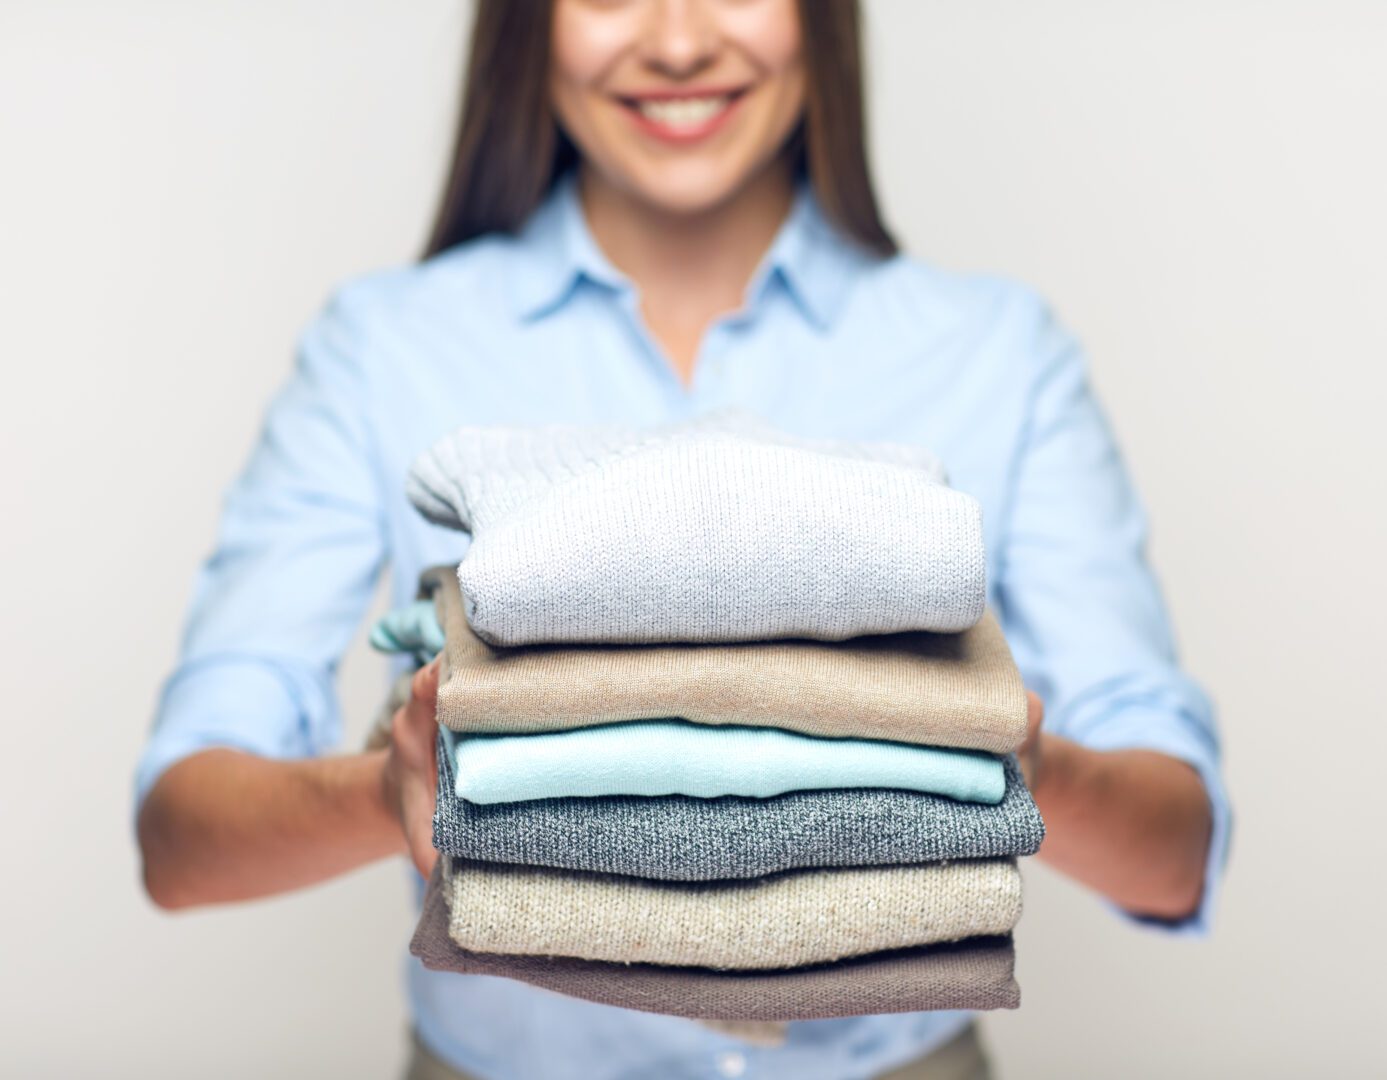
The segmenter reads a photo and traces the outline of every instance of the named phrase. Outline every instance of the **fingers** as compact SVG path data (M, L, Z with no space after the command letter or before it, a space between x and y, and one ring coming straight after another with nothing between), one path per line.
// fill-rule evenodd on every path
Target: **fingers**
M410 701L396 713L393 723L393 750L405 774L401 816L411 859L422 876L429 877L439 856L432 845L432 824L437 778L434 744L435 740L437 696L439 680L439 660L435 658L416 673L412 681Z
M1043 703L1035 692L1027 691L1027 702L1028 710L1026 739L1017 754L1024 780L1033 790L1037 781L1040 769L1041 746L1040 734L1044 713Z
M417 701L427 702L430 712L435 709L439 683L440 658L436 657L432 661L420 668L415 674L411 689L412 698Z
M427 835L410 837L411 857L420 875L426 879L431 876L438 857L438 852L433 846L431 836Z
M417 735L432 734L432 728L436 721L436 711L438 683L438 661L436 660L418 670L413 679L410 700L396 717L394 727L396 736L409 737L410 732Z
M1027 723L1028 739L1033 739L1038 732L1043 721L1044 707L1040 698L1032 691L1027 691L1028 715Z
M438 856L433 846L433 820L436 803L437 775L430 752L428 767L412 773L406 779L403 793L401 823L404 829L411 858L421 875L427 877L431 872Z
M391 721L390 744L403 765L410 769L432 776L436 770L434 745L436 738L436 694L431 696L427 692L431 684L436 691L436 671L431 681L422 671L415 679L413 692L409 702L395 713ZM417 693L423 683L424 696Z

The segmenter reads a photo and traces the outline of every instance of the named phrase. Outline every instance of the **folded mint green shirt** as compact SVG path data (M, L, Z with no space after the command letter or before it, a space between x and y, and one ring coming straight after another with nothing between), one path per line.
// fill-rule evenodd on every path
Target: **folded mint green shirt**
M698 725L672 719L618 724L534 735L462 736L444 731L456 760L456 795L481 804L567 797L684 795L709 799L729 795L763 798L798 790L877 788L927 792L972 802L996 804L1004 797L1005 781L1001 759L980 752L942 749L875 740L814 738L777 729Z

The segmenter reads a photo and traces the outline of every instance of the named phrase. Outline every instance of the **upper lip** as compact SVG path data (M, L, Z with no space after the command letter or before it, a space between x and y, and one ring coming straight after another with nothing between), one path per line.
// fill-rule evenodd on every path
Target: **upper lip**
M718 97L732 97L745 92L751 86L744 84L736 86L708 87L678 87L619 93L614 95L624 103L635 104L648 101L661 101Z

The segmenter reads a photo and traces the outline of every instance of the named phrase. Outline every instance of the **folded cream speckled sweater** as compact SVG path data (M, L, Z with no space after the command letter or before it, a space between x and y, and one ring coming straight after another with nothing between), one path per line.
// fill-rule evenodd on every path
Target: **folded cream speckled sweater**
M541 868L465 862L449 858L445 874L450 886L450 935L461 947L476 951L744 970L790 968L893 949L1011 932L1021 912L1021 880L1013 860L978 860L905 867L795 871L760 879L713 883L673 883Z
M980 507L973 498L939 484L937 470L900 463L900 447L874 454L869 447L829 449L723 420L655 429L620 447L580 433L526 437L459 431L416 460L409 483L410 498L428 518L470 530L474 539L458 570L469 622L478 636L494 644L748 641L803 637L825 640L916 630L955 632L972 627L984 614L985 576Z
M832 644L806 640L705 645L644 645L495 647L479 639L468 624L456 574L449 566L427 570L421 579L421 593L432 598L438 626L426 626L399 647L412 651L444 640L438 704L439 722L459 732L524 733L672 716L698 723L778 727L811 735L878 739L1006 753L1016 749L1026 737L1027 704L1023 684L1000 629L990 613L966 632L950 635L922 632L872 636Z
M929 946L790 970L721 972L707 969L612 963L568 958L482 953L461 948L448 935L449 914L441 858L426 891L421 916L409 949L428 969L511 978L548 990L607 1005L692 1018L740 1021L788 1021L933 1010L1016 1009L1021 996L1014 977L1014 950L1010 937L975 938L954 944Z

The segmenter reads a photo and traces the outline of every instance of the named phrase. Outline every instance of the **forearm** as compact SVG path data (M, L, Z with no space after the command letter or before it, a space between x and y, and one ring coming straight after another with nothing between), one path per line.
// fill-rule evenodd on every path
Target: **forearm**
M1095 751L1056 736L1043 735L1033 794L1048 827L1040 857L1058 870L1097 891L1132 913L1175 920L1193 913L1201 895L1212 826L1209 798L1197 773L1185 763L1163 754L1145 750Z
M143 857L145 887L156 904L169 909L266 896L313 884L406 848L397 815L392 814L383 782L384 751L307 760L277 761L230 749L208 749L174 764L158 779L141 808L137 829Z

